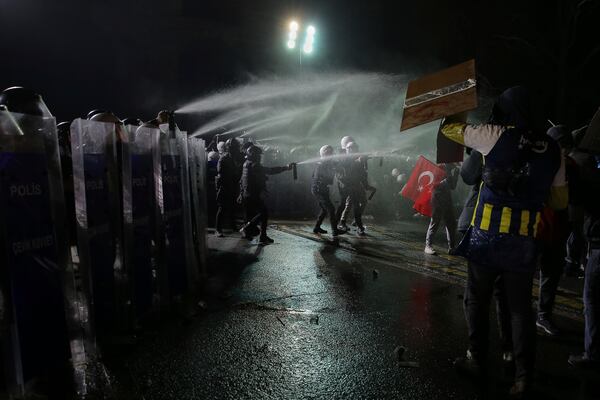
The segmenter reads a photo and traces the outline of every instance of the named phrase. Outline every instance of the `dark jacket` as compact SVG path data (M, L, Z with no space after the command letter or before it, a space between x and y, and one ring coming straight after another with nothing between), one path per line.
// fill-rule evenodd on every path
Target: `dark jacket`
M239 179L237 175L236 167L232 155L228 152L221 155L218 161L217 166L217 174L215 180L217 190L221 190L230 193L234 194L236 190L237 184Z
M267 175L274 175L288 170L288 166L282 167L266 167L259 163L248 160L247 159L243 166L242 176L240 182L240 189L243 198L256 198L261 196L266 190L266 181L268 180Z
M582 187L586 189L586 195L582 199L585 212L584 229L584 233L591 247L596 249L600 248L600 168L591 168L583 174L582 183L581 181Z
M332 161L323 161L318 163L317 164L312 174L311 192L314 194L328 194L329 189L328 186L333 184L333 180L335 172L334 165Z

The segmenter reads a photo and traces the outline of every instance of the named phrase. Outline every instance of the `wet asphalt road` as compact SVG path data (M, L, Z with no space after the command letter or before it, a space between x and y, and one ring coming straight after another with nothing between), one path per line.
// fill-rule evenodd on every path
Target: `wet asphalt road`
M467 345L460 284L405 270L400 263L396 266L328 244L277 231L271 231L275 244L262 247L241 240L235 235L221 239L211 238L211 275L204 294L205 308L188 325L175 321L142 339L134 351L124 356L124 367L117 369L117 380L128 386L128 398L159 399L451 399L504 398L512 382L500 359L500 352L491 352L492 376L478 385L466 378L458 376L452 366L452 359L463 354ZM538 337L538 372L535 398L552 399L600 399L596 383L600 375L582 375L568 368L566 361L569 353L581 351L581 322L559 318L559 324L567 331L562 339ZM400 346L406 348L404 360L417 363L411 366L400 365L394 351ZM496 348L497 330L492 328L492 349Z

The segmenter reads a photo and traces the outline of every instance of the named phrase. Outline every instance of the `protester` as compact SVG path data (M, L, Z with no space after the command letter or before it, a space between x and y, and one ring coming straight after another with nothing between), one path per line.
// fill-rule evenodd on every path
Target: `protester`
M542 209L540 222L538 226L538 239L540 254L539 263L540 267L538 307L538 313L535 325L543 332L551 336L557 336L560 332L553 321L552 316L558 285L564 269L566 252L566 243L570 231L568 210L555 210L547 206ZM557 142L565 159L565 172L569 187L569 205L576 200L575 191L577 187L573 160L567 156L573 144L572 137L565 126L559 125L549 129L547 134Z
M446 177L434 188L431 201L432 211L432 215L426 235L426 242L424 252L430 255L437 254L432 246L432 239L442 223L444 224L446 231L447 243L449 252L455 247L456 221L451 192L456 188L458 177L458 169L454 166L449 164L439 165L446 170Z
M512 396L522 396L528 391L532 382L535 357L535 334L531 305L531 295L536 262L536 243L537 225L544 202L556 209L566 209L568 196L566 183L564 162L557 144L545 135L536 134L533 128L529 96L525 88L515 87L505 91L495 103L489 123L481 125L469 125L463 122L460 117L448 118L443 122L442 133L450 139L480 152L486 158L482 176L483 182L471 226L457 251L468 259L468 275L464 302L470 344L466 357L457 359L456 364L459 369L477 373L485 372L489 338L489 305L495 282L500 276L503 280L511 318L512 340L515 364L515 383L511 389Z

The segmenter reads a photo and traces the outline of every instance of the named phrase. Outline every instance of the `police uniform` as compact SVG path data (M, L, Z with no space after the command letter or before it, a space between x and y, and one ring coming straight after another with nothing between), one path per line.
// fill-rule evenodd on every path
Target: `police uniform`
M316 198L319 204L321 211L317 219L314 230L315 234L319 230L324 219L328 214L330 219L331 227L333 235L337 233L337 222L335 208L330 198L329 189L329 185L333 185L334 171L334 163L331 161L321 161L316 166L312 176L311 192Z
M356 159L350 159L345 163L344 182L344 190L347 197L346 202L341 204L342 210L340 217L340 223L344 226L349 211L352 206L353 213L356 226L360 232L364 232L364 228L362 220L362 215L367 203L366 189L373 189L368 183L368 176L366 168L365 161L360 158Z
M261 237L266 237L266 232L268 220L268 212L263 197L266 191L267 175L274 175L289 170L289 167L265 167L258 161L246 160L243 166L242 176L240 182L240 188L245 210L247 223L244 229L255 228L258 222L260 223Z
M459 122L444 121L441 132L452 140L479 151L485 157L480 190L469 230L456 251L468 259L468 277L464 303L469 333L470 346L468 356L480 364L485 361L487 354L489 327L489 305L496 279L502 279L511 319L512 339L515 364L515 387L522 387L532 379L535 354L535 329L531 306L531 295L537 252L535 239L541 210L545 202L556 209L566 208L568 198L563 161L558 145L546 135L536 136L528 129L527 116L518 96L522 94L517 87L504 92L494 107L492 123L475 126Z
M235 230L234 213L235 200L237 197L237 185L238 179L236 179L237 173L236 167L231 153L227 151L220 156L217 165L217 174L215 178L217 211L216 216L216 231L220 233L222 231L223 219L226 214L229 218L230 226Z

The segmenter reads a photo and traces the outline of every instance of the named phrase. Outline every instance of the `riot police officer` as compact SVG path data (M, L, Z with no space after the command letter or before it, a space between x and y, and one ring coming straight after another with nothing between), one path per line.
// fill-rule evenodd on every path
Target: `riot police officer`
M362 236L366 235L364 226L362 222L362 215L367 203L366 190L374 191L373 187L369 185L366 167L366 161L361 157L355 156L359 149L358 145L354 142L351 142L346 145L346 152L348 157L344 165L344 189L347 194L347 199L343 210L340 217L340 227L346 228L346 218L351 206L354 216L354 221L358 231L358 235Z
M262 149L254 145L250 145L246 151L246 160L243 166L242 176L240 182L240 197L245 209L246 217L246 223L240 231L246 239L252 239L256 232L258 223L260 223L260 234L259 243L264 244L274 243L267 235L268 212L264 201L264 197L266 193L266 183L268 179L267 175L274 175L288 170L292 170L294 164L293 163L280 167L266 167L261 164Z
M324 234L328 232L320 228L325 216L329 215L333 237L345 232L338 229L335 209L329 195L329 185L333 184L334 173L335 169L334 162L327 159L333 155L333 148L329 145L321 146L320 153L321 161L316 166L312 176L311 192L316 198L319 204L321 211L314 226L313 233L318 234Z
M217 145L220 155L217 165L217 174L215 178L217 211L215 224L217 237L223 237L222 227L225 214L229 219L230 227L235 231L234 212L234 207L237 196L237 182L239 182L236 166L228 145L224 142L219 142Z

